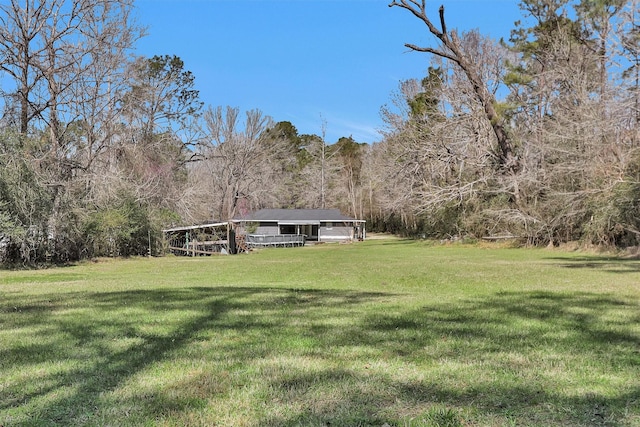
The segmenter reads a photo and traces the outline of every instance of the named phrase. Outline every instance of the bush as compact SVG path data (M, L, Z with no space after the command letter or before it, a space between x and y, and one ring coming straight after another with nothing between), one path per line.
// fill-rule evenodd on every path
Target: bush
M157 239L158 230L153 227L149 208L137 202L133 198L128 196L120 200L113 206L102 208L90 214L84 226L85 237L90 256L121 256L148 255L150 246L152 252L158 247Z

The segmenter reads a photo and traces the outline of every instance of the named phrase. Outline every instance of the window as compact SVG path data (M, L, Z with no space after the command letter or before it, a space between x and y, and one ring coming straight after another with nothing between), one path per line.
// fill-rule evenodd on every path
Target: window
M296 229L295 225L280 225L280 234L296 234Z

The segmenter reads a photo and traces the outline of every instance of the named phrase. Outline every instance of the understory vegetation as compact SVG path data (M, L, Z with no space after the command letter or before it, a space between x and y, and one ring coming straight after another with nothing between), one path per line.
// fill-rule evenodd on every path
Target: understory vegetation
M0 426L66 426L70 425L239 426L636 426L640 424L640 262L636 259L544 249L516 249L384 239L355 244L267 250L240 256L109 259L49 270L7 271L0 276Z
M195 77L177 55L135 56L136 43L146 32L134 20L134 0L25 0L0 4L0 76L4 81L0 97L0 261L7 264L42 265L104 256L155 255L162 252L161 230L170 226L222 221L260 208L338 208L346 215L367 220L370 230L441 239L516 237L528 245L545 246L576 242L613 248L640 246L640 41L638 0L521 0L522 20L514 24L510 39L497 41L482 35L482 29L458 32L443 8L433 17L422 0L392 0L389 13L405 13L408 23L424 24L427 45L406 44L418 61L425 61L425 75L402 82L381 113L386 125L379 141L369 144L346 137L326 142L324 120L319 135L299 134L294 122L274 122L267 112L206 105L200 100ZM384 6L362 3L362 8Z

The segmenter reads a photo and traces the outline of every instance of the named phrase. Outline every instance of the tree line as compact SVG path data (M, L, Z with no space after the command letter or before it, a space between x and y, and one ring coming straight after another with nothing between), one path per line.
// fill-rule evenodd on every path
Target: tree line
M135 56L135 44L146 32L134 20L134 0L12 0L0 6L0 72L3 78L0 130L0 261L11 263L63 262L98 256L156 255L162 252L162 227L226 219L260 208L337 208L354 217L367 220L369 229L433 238L514 236L536 246L572 241L611 246L636 246L640 237L640 33L638 0L522 0L523 21L515 24L509 40L494 41L476 30L462 33L447 27L445 8L430 17L423 0L393 0L390 13L406 13L424 24L434 43L423 47L407 42L407 48L427 54L431 63L425 75L401 83L389 104L380 110L386 125L380 142L365 145L348 136L327 144L322 123L320 135L301 135L291 122L276 122L259 110L241 112L237 108L205 106L200 100L194 77L179 57L165 54L148 58Z
M403 225L428 235L487 236L515 236L536 245L578 241L588 244L615 246L638 245L640 231L638 150L640 117L640 10L638 0L521 0L520 7L526 20L516 23L508 41L495 42L472 30L462 34L446 28L445 11L441 6L438 17L427 16L424 0L394 0L390 6L410 11L438 41L437 47L406 44L412 50L430 53L432 63L426 78L402 84L402 112L387 110L391 130L383 142L372 149L380 170L387 170L387 179L381 180L380 216L395 215ZM389 182L402 183L397 192Z

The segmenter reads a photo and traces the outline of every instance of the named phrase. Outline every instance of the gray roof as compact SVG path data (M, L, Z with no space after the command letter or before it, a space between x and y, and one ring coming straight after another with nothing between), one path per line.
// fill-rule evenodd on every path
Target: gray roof
M177 227L161 230L165 233L169 232L186 231L198 229L210 228L214 228L222 226L228 224L225 222L209 222L211 223L199 224L200 225L183 226Z
M351 222L355 221L360 222L365 222L344 215L337 209L263 209L238 217L234 218L234 221L253 221L274 222L293 221L297 222L304 221L315 221L336 222L347 221Z

